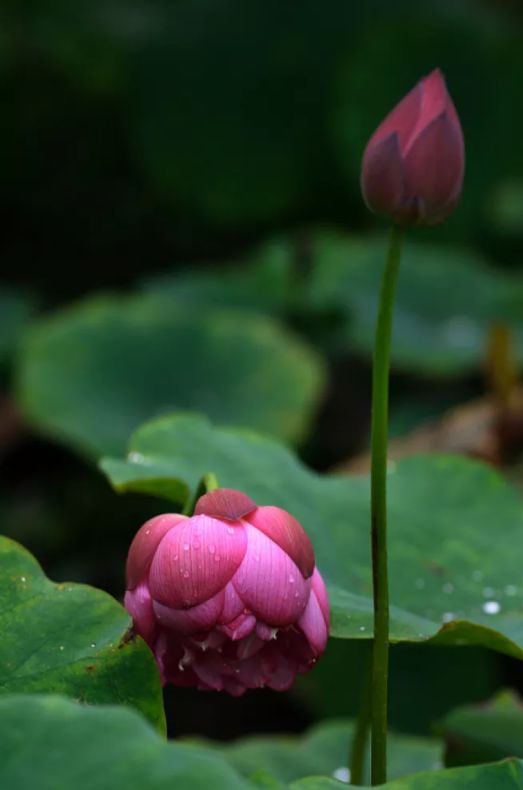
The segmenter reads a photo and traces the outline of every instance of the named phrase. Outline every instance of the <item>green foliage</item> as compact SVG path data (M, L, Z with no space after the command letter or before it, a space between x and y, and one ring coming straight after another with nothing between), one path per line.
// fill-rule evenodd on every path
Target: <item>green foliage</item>
M146 418L176 410L199 410L222 422L238 425L251 425L288 440L298 440L303 436L320 392L322 383L322 366L312 351L267 318L243 313L189 310L145 298L95 298L65 310L34 325L23 346L18 372L18 399L25 415L37 428L91 455L122 452L128 435Z
M242 776L250 778L264 767L272 776L283 783L295 781L306 775L323 774L327 776L343 776L353 738L353 725L342 721L326 721L314 727L303 736L288 736L270 737L258 736L242 739L230 744L218 745L209 741L202 742L206 747L217 749ZM434 739L409 737L391 734L389 772L391 778L401 777L414 772L433 769L441 764L441 744ZM367 770L369 766L369 755L367 755Z
M247 790L253 787L214 753L191 746L168 744L136 713L117 707L86 707L58 697L16 696L0 698L0 786L14 790L72 790L115 790L122 787L131 790L169 790L176 788L187 790L205 790L212 787L218 790Z
M391 587L391 641L422 641L430 638L437 643L481 645L519 658L523 657L523 618L516 595L521 592L519 557L512 547L518 542L523 518L520 495L500 475L479 463L460 458L429 456L407 459L390 469L389 481L390 565ZM249 432L214 428L200 416L165 418L146 425L132 437L127 460L105 459L101 466L117 490L156 494L183 506L206 472L215 472L221 486L242 489L260 504L273 504L286 508L304 525L314 543L318 565L328 584L333 616L332 635L343 638L368 639L372 633L370 553L368 544L369 502L368 479L361 477L320 476L306 469L284 446ZM492 524L503 533L503 541L492 541Z
M508 692L502 692L489 702L481 705L460 707L448 714L438 727L439 733L443 735L446 743L445 760L447 765L464 765L495 761L508 757L523 757L523 706L517 696Z
M65 583L56 585L46 577L34 558L14 541L0 536L0 629L3 635L0 644L0 693L61 693L87 703L123 703L136 707L161 731L165 727L162 697L158 672L150 651L140 638L129 638L131 619L125 610L105 592L83 585ZM0 782L0 786L10 787L9 783Z
M488 266L480 256L468 250L449 246L424 244L407 240L402 261L395 307L392 350L392 362L395 367L433 375L462 374L481 367L486 357L488 327L493 323L507 321L517 333L520 354L523 358L523 328L519 314L510 306L523 296L523 278L519 275L509 275ZM384 238L346 238L336 234L321 234L311 238L311 258L315 262L310 285L311 302L313 306L340 310L347 318L344 338L353 348L371 356L374 339L374 326L385 245Z

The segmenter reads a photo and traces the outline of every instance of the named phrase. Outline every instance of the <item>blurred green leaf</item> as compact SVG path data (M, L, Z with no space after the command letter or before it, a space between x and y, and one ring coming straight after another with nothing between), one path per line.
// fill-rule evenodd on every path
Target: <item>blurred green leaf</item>
M448 770L431 773L423 773L404 779L400 779L379 786L386 790L472 790L520 790L523 786L523 767L521 762L515 760L495 765L480 766L473 768ZM291 784L290 790L334 790L351 789L353 785L341 785L336 781L321 777L310 777Z
M523 659L523 615L519 602L522 591L519 555L512 549L518 542L523 523L522 497L500 475L481 463L457 457L422 456L406 459L389 469L389 499L391 591L391 641L422 641L430 638L437 643L480 645ZM142 427L132 436L127 460L105 459L101 465L117 491L139 491L169 498L182 507L197 486L203 474L214 471L221 486L242 489L260 504L272 504L286 508L304 525L314 543L318 565L328 584L333 615L332 636L366 639L372 635L372 609L369 540L369 483L365 477L320 476L306 469L289 450L275 442L249 432L213 428L204 418L180 416L157 420ZM493 524L502 539L493 542Z
M438 725L438 733L444 735L446 744L445 761L447 765L464 765L491 762L508 757L523 757L523 706L520 699L510 692L502 692L489 702L481 705L465 706L458 708L445 717Z
M341 721L324 722L315 726L302 736L258 736L242 739L230 744L219 745L208 741L201 741L204 746L217 749L241 775L250 778L262 769L266 769L277 779L284 783L291 782L307 775L322 774L342 779L347 771L346 767L353 737L353 724ZM430 770L441 766L441 743L434 739L420 738L391 734L389 741L389 774L392 779L423 770Z
M54 696L46 697L15 695L0 699L0 787L12 790L116 790L121 787L130 790L208 790L247 790L253 786L237 774L223 759L209 750L166 742L135 712L119 707L88 707Z
M486 356L488 326L492 323L506 320L516 331L520 354L523 359L523 327L521 319L521 306L523 298L523 278L490 268L477 254L465 249L407 242L403 256L394 315L392 359L396 367L432 375L448 375L464 373L480 367ZM323 233L311 237L311 255L314 262L312 278L309 287L311 308L335 308L346 315L346 336L352 347L367 355L372 353L376 310L386 245L385 238L349 238L336 234ZM519 315L515 309L516 293L519 297Z
M131 620L126 611L106 593L88 586L68 583L54 584L45 575L33 556L15 542L0 536L0 629L3 635L0 644L0 690L1 694L18 693L61 693L87 703L125 703L138 709L162 732L165 727L162 695L158 671L152 654L140 638L127 638ZM1 781L0 786L13 787ZM0 739L5 743L5 732Z
M34 325L23 344L18 370L17 390L19 403L25 415L37 428L91 455L123 452L128 435L145 419L177 410L200 411L219 421L235 425L249 425L294 442L303 437L322 387L322 364L311 350L266 317L231 311L199 310L156 301L145 296L137 299L95 298L64 310Z

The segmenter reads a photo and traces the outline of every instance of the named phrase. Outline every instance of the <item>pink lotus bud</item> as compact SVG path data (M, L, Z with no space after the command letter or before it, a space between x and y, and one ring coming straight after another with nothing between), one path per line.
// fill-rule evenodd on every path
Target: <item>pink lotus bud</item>
M387 116L370 138L363 156L361 183L364 198L371 211L388 216L399 225L435 225L451 214L459 199L463 181L465 156L463 136L459 119L440 70L436 69L416 85Z
M128 555L125 606L133 617L135 630L145 639L155 654L164 683L225 691L237 697L247 689L267 686L276 690L286 690L291 686L297 673L307 672L323 652L327 643L329 623L329 607L326 589L315 563L312 545L301 525L287 512L277 507L259 507L245 494L230 489L217 489L200 498L191 518L176 514L161 515L146 522L135 536Z

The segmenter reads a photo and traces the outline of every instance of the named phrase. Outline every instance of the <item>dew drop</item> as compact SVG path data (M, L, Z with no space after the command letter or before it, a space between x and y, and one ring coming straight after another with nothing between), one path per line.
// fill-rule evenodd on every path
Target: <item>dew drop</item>
M364 626L360 626L359 628L360 632L364 632L366 629L366 627Z
M185 579L189 578L189 574L190 575L188 570L186 570L183 572L183 576Z
M444 612L441 619L443 623L447 623L450 622L456 618L456 615L452 612Z
M348 767L344 766L338 768L332 773L332 777L340 782L348 784L350 781L350 771Z
M227 533L230 535L234 535L234 528L232 527L228 527L227 529Z
M487 614L498 614L501 609L499 602L493 600L491 601L486 601L482 607L483 611Z
M185 543L183 547L184 551L189 551L190 547L188 543Z
M178 554L174 554L173 556L173 560L176 561L178 560L179 556Z
M63 651L64 650L64 646L62 645L60 645L59 648L60 651Z
M445 594L451 594L454 590L454 586L452 583L448 582L443 585L442 590Z
M216 550L216 548L214 544L210 544L208 548L208 550L210 554L214 554Z
M21 576L20 579L22 583L25 583L26 582L26 578L25 576Z
M90 647L93 648L97 647L96 646L96 645L95 643L91 643Z
M148 529L145 530L145 534L148 535L149 535L151 531L149 527Z
M484 587L482 593L485 598L491 598L494 594L495 590L491 587Z
M295 579L291 574L289 577L289 582L290 584L294 584L295 583Z
M219 554L215 554L214 558L215 562L219 562L221 560L221 556Z

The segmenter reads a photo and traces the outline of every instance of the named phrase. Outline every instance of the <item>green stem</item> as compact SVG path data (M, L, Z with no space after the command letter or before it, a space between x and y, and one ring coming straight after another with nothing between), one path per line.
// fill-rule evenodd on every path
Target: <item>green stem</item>
M371 670L370 652L366 649L365 654L365 663L362 674L362 687L360 703L351 747L350 762L350 784L356 786L363 786L364 782L364 774L368 735L371 721L370 708L371 696L370 692Z
M394 225L391 230L387 259L382 281L374 348L372 396L371 481L371 529L374 609L374 637L373 644L371 722L372 727L371 774L372 786L387 782L387 728L389 637L389 597L388 584L386 500L387 463L389 367L393 312L393 308L401 254L402 230Z
M219 488L219 483L217 477L214 473L210 472L203 475L203 483L205 487L207 493L216 489Z

